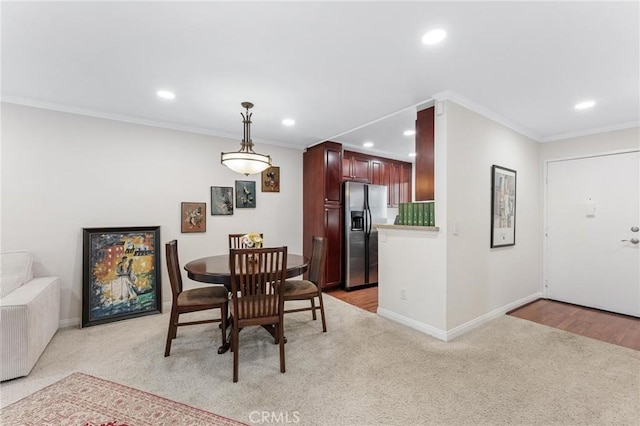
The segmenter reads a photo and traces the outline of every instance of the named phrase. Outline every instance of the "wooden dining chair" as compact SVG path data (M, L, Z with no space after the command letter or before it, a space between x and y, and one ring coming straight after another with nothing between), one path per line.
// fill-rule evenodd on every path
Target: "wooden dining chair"
M230 263L232 304L230 309L231 333L231 349L233 353L233 382L238 382L239 340L239 330L249 326L275 327L275 337L280 349L280 372L285 373L285 360L283 324L283 312L284 304L283 293L286 277L287 247L273 247L271 248L237 249L230 249Z
M222 346L226 346L226 334L228 310L228 290L223 286L209 285L205 287L183 290L183 284L178 256L177 240L172 240L166 244L166 259L169 278L173 295L170 320L167 337L165 352L165 357L170 355L172 340L176 338L178 327L183 326L200 324L221 322ZM185 322L179 322L179 318L181 314L206 310L220 309L220 318Z
M322 289L324 285L324 276L327 247L327 239L323 237L314 236L312 243L312 251L309 270L309 280L286 280L284 292L285 308L284 314L289 313L305 311L311 311L313 320L317 320L316 310L320 310L322 322L323 332L327 332L324 306L322 296ZM310 307L292 309L286 310L287 301L292 301L295 300L310 300ZM316 298L318 298L318 307L315 303Z
M242 237L246 235L246 233L242 233L240 234L230 234L228 235L229 241L229 249L240 249L245 248L242 243ZM263 238L263 234L261 232L259 237Z

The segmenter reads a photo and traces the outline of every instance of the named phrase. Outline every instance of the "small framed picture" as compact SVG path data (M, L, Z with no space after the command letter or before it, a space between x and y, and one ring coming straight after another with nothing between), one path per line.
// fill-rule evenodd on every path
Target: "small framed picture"
M515 244L516 204L516 171L495 165L492 165L492 178L491 193L492 197L491 214L491 239L490 248L516 245Z
M261 182L262 184L262 192L280 192L280 167L272 166L263 171L261 176L262 178Z
M194 202L181 202L181 232L185 233L206 232L206 203Z
M236 204L236 208L256 208L256 181L235 181Z
M227 187L211 186L211 215L233 215L233 187Z

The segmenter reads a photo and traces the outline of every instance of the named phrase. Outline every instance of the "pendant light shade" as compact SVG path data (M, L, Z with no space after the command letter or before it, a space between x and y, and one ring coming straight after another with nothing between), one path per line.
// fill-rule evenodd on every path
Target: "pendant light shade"
M246 112L241 114L243 118L244 128L244 136L242 141L240 151L221 153L221 164L238 173L249 175L259 173L266 169L272 165L272 161L270 156L261 154L254 152L250 133L251 115L248 110L254 106L249 102L243 102L241 105L246 108Z

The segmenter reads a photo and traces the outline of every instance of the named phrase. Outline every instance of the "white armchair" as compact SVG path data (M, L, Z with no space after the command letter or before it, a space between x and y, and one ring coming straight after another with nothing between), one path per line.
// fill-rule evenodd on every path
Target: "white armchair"
M31 253L25 251L0 253L0 363L0 381L28 375L58 328L60 307L60 280L56 277L33 278Z

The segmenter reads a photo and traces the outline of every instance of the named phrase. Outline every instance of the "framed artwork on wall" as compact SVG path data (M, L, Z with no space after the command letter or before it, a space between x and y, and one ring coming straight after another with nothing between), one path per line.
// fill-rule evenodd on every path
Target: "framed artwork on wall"
M181 232L185 233L206 232L206 203L196 202L181 202Z
M147 226L143 227L83 228L83 280L82 327L91 326L151 314L162 313L160 254L158 248L160 244L160 226Z
M229 187L211 186L211 215L233 215L233 188Z
M491 248L498 247L511 246L515 245L516 204L516 171L495 165L492 166L491 203Z
M263 171L261 177L262 188L262 192L280 192L280 167L272 166Z
M236 204L236 208L256 208L256 181L235 181Z

